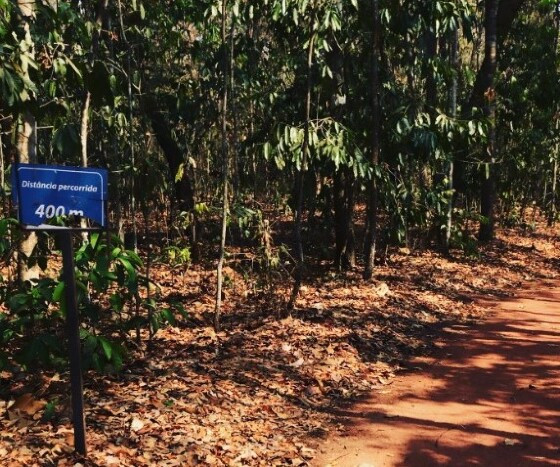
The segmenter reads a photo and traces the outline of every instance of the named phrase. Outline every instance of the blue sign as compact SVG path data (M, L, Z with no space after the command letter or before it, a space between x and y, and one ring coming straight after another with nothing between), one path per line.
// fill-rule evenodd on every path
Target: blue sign
M45 225L49 219L59 216L72 216L89 218L104 227L106 223L105 205L107 197L107 171L104 169L41 165L35 164L16 164L12 172L13 186L12 190L15 203L19 205L19 221L24 225L37 226Z

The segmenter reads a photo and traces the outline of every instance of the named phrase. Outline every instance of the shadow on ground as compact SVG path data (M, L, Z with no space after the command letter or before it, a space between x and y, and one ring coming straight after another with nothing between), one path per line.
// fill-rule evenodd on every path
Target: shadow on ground
M404 373L393 389L394 395L386 397L375 397L353 409L338 412L339 416L346 417L350 435L341 441L348 450L334 465L355 465L354 460L376 460L372 465L409 467L442 465L461 466L560 466L560 290L557 283L554 288L540 288L522 292L502 306L494 301L485 303L498 311L485 323L473 326L451 325L442 337L446 344L428 361L419 361L417 370Z

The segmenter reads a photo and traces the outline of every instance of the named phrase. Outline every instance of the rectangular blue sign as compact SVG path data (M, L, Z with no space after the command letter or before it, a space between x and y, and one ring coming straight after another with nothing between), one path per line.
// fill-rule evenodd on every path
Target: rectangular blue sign
M13 192L14 201L18 205L20 221L23 225L38 226L45 225L49 219L59 216L72 216L89 218L105 228L106 224L105 204L107 197L107 170L95 168L86 168L32 164L16 164L12 172Z

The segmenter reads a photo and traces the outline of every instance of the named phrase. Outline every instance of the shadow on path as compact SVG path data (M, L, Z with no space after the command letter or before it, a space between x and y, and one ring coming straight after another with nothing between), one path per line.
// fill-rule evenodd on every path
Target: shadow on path
M326 441L314 465L351 466L370 464L374 466L431 466L440 465L463 466L545 466L560 465L560 283L524 289L515 298L504 301L485 299L483 304L493 311L483 323L471 326L460 325L448 327L441 336L437 351L430 358L418 358L412 362L413 370L401 373L394 383L347 410L338 412L347 427L347 435Z

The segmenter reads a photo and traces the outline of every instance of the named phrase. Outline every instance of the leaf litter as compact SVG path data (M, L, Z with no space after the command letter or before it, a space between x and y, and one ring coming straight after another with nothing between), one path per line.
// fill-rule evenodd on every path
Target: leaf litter
M224 331L217 334L201 319L191 319L160 331L149 354L137 351L120 375L84 374L89 456L85 461L74 455L67 375L48 374L31 376L0 373L0 383L6 396L0 403L0 464L8 467L42 465L74 466L107 465L123 466L236 465L310 465L319 441L340 428L332 409L363 394L390 390L393 377L413 355L429 353L440 326L450 323L468 323L483 318L485 311L472 300L474 296L499 296L526 280L556 278L554 266L558 260L556 232L541 225L534 234L511 230L500 232L498 241L482 251L479 259L469 258L457 252L453 258L446 258L434 252L396 249L376 271L376 282L362 282L357 271L342 276L324 275L307 284L292 316L279 320L274 302L252 298L238 277L227 299ZM212 311L211 271L191 270L181 293L191 297L189 313L198 318ZM164 293L177 294L177 285L165 279L169 273L161 269L159 283ZM46 421L44 416L46 403L57 400L56 416Z

